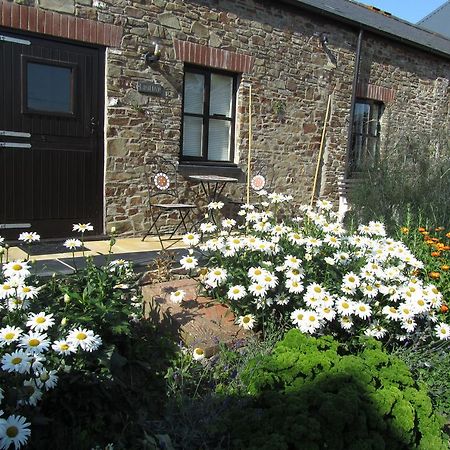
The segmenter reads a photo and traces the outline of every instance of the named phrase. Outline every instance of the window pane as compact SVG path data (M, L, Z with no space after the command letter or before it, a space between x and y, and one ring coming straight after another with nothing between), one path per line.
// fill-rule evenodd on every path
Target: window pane
M355 105L354 118L353 126L353 130L355 133L362 134L363 132L365 117L367 117L369 110L369 106L368 104L360 103L356 103Z
M188 113L199 114L203 114L204 96L204 76L200 74L186 72L185 75L184 100L184 112Z
M228 76L221 75L215 74L211 74L210 106L210 115L223 115L227 117L231 117L232 99L233 78Z
M72 68L28 62L27 67L27 108L39 111L73 113L72 94Z
M183 141L183 155L188 156L194 156L198 157L202 156L202 146L203 124L203 119L196 117L184 116Z
M229 121L221 120L210 120L209 125L209 136L208 159L214 161L230 161L230 137L231 125Z
M378 132L379 109L379 105L373 104L370 109L370 116L369 129L368 133L372 136L377 136Z

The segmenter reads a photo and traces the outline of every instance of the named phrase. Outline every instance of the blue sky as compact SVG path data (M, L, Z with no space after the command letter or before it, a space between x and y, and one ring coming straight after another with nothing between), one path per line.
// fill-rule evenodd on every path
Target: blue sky
M446 2L446 0L359 0L359 2L374 6L410 22L415 23Z

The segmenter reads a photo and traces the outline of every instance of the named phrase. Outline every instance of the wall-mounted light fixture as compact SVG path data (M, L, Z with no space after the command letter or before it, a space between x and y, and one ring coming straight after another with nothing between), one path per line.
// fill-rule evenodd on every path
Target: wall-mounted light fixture
M319 37L319 40L322 45L325 46L327 45L329 41L329 37L328 33L324 32L322 32Z
M145 60L148 66L149 65L150 65L158 62L160 59L162 51L162 45L160 41L156 39L154 39L152 43L152 47L150 51L145 55Z

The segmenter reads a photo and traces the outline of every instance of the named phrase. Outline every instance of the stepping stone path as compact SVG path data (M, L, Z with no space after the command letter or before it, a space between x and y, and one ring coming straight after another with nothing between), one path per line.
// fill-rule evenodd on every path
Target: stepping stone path
M198 295L198 284L196 280L187 278L143 286L143 292L146 318L156 306L163 324L168 322L163 318L169 316L169 326L172 332L176 334L186 346L193 348L200 347L204 349L207 358L217 352L220 343L230 345L251 335L251 331L245 331L235 324L235 316L228 308L215 302L211 298ZM170 293L181 289L186 292L184 300L179 304L170 301Z

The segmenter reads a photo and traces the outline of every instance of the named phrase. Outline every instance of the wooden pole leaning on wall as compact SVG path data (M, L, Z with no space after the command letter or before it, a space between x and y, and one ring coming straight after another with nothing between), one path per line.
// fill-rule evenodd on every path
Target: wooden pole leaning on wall
M316 191L318 179L321 163L324 144L325 140L326 130L328 122L331 104L332 95L329 93L326 112L322 133L320 146L318 159L317 161L316 168L313 185L310 204L311 208L313 205L314 199Z
M248 142L248 147L247 170L247 175L246 198L246 203L249 204L250 202L250 188L251 172L250 174L251 168L251 160L252 142L253 138L252 125L252 87L250 83L249 88L249 110L248 117L249 115L248 124L249 129Z

